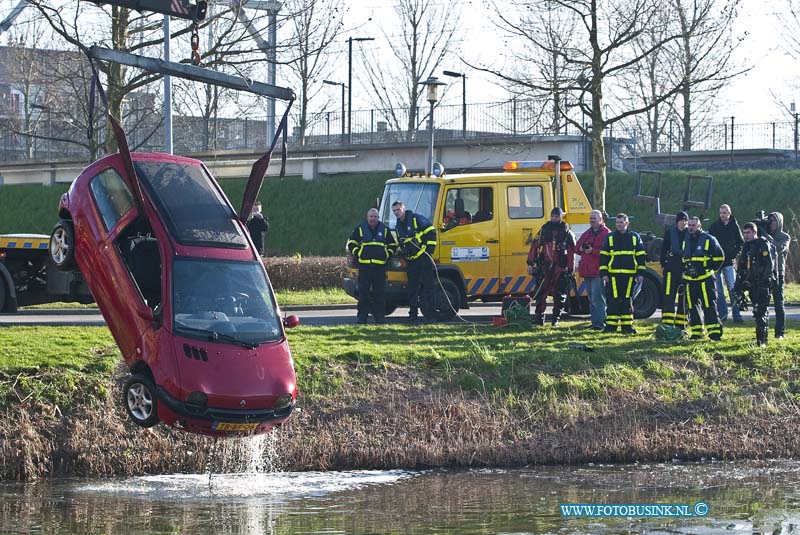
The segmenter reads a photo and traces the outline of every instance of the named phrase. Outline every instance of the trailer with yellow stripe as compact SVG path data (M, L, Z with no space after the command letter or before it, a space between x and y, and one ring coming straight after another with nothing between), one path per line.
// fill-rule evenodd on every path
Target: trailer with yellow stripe
M13 313L21 306L62 301L73 301L87 303L92 301L92 297L79 272L63 272L55 269L50 260L49 249L50 236L35 234L9 234L0 236L0 312Z
M535 290L536 280L527 273L527 255L531 244L554 207L563 208L567 222L578 238L589 226L590 203L570 162L555 158L545 161L507 161L502 172L432 176L409 176L399 164L399 176L386 182L379 210L380 219L392 230L396 222L390 206L396 201L402 201L407 208L428 218L437 230L437 247L431 259L436 265L435 304L437 320L451 319L460 308L468 308L471 301L500 301L505 295L524 295ZM397 256L388 261L386 290L387 314L399 306L408 306L405 261ZM648 267L645 284L634 305L637 317L650 317L660 302L660 275ZM570 313L588 313L588 296L583 282L579 277L569 295ZM352 296L357 297L357 268L353 266L344 281L344 289Z

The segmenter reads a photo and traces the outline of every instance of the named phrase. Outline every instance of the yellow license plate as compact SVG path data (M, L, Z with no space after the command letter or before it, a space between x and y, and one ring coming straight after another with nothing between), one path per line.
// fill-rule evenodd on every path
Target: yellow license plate
M258 422L246 423L217 422L216 422L214 422L211 429L218 431L239 432L243 432L252 431L256 430L259 424Z

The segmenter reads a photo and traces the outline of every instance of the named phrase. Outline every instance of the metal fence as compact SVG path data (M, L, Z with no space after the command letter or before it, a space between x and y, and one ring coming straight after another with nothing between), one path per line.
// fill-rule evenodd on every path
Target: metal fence
M546 100L514 100L500 102L460 105L440 105L435 108L435 140L446 140L508 137L516 142L534 142L538 136L581 135L581 131L563 117L554 122L551 107ZM294 146L345 146L353 144L412 143L427 142L428 103L417 109L417 115L411 120L409 108L356 110L352 114L352 134L348 135L345 117L341 109L308 113L304 128L298 113L289 114L289 143ZM263 149L268 144L267 117L208 118L176 115L173 119L174 151L184 154L206 151ZM693 129L692 151L729 151L735 149L770 149L796 151L798 143L798 120L791 121L741 124L732 121L700 124ZM55 131L58 137L83 142L85 131L70 124L60 124L56 119L37 122L36 138L14 132L10 120L0 118L0 161L89 159L89 150L77 144L47 139ZM160 151L164 145L160 116L154 112L148 120L126 125L132 149L142 151ZM650 152L650 138L635 127L615 124L604 132L629 154ZM664 129L656 143L659 152L680 151L683 142L678 128ZM97 134L101 140L104 133L101 128Z

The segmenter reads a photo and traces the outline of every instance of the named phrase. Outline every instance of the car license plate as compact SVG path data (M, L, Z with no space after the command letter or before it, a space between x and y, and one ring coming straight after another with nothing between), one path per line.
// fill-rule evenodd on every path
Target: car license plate
M242 432L255 431L260 423L257 422L243 423L221 422L213 422L212 429L216 431L237 432Z

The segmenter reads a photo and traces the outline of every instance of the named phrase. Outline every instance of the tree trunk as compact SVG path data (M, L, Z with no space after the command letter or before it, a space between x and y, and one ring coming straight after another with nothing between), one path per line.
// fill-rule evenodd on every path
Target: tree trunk
M691 90L689 84L686 84L681 92L683 99L683 115L682 119L683 139L682 151L692 151L692 136L691 117L692 113L691 104Z
M606 175L606 169L605 146L603 136L603 127L598 128L593 128L591 135L592 145L592 156L594 179L593 209L604 211L605 207Z
M124 95L123 88L126 70L125 66L109 61L107 99L108 97L108 111L121 125L122 116L121 109ZM118 7L112 5L112 49L116 51L127 51L128 29L130 10ZM118 151L117 141L109 124L107 124L105 136L105 149L107 155Z

